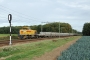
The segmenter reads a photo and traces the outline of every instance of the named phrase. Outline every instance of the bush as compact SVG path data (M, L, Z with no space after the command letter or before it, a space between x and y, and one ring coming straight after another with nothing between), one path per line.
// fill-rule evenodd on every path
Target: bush
M83 31L82 32L84 36L90 36L90 23L85 23L83 27Z

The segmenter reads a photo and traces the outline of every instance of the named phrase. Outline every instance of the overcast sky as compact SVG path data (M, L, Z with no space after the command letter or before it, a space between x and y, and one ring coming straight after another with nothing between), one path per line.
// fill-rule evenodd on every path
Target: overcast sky
M12 20L12 24L13 26L20 25L37 25L42 23L43 24L42 22L65 22L71 24L72 28L78 30L78 31L82 31L83 25L84 23L89 22L90 22L90 0L0 0L0 24L1 28L3 26L9 26L8 20L7 16L8 18L8 14L12 14L13 18Z

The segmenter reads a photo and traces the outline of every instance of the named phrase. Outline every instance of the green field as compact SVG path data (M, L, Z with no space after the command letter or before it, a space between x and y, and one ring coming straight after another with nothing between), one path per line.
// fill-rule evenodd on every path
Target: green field
M9 39L10 34L0 34L0 40L5 40ZM18 39L18 34L12 34L12 39Z
M61 56L58 57L57 60L90 60L90 36L83 36L83 37L79 39L76 43L72 45L66 50L62 52Z
M6 59L4 60L31 60L35 57L41 56L42 55L47 52L49 52L54 49L63 45L68 42L73 40L81 36L74 36L74 37L59 39L61 38L55 39L53 39L57 41L55 42L51 40L44 40L37 42L28 43L16 45L14 46L10 46L2 48L0 48L0 58L2 58L2 57Z
M0 34L0 37L5 37L10 36L10 34ZM18 36L18 34L12 34L12 36Z

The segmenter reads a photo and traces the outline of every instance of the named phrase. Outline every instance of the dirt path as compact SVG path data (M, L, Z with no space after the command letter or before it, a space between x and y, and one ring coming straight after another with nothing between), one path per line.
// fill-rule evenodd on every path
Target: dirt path
M75 43L80 37L76 39L69 42L64 45L62 45L62 46L55 49L50 52L45 54L40 57L38 57L32 60L57 60L57 57L60 56L60 53L65 50L71 45Z

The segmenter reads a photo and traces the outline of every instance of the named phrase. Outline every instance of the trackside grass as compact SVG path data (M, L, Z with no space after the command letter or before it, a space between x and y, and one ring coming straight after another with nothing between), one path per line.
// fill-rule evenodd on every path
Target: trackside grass
M10 34L0 34L0 40L5 40L9 39ZM12 39L18 39L18 34L12 34Z
M54 49L62 45L64 45L64 44L77 38L81 36L74 36L74 37L59 39L60 38L56 39L53 39L57 41L48 40L44 40L37 42L28 43L22 44L14 45L10 47L11 46L0 48L0 58L4 57L3 58L3 59L8 60L31 60L35 57L41 56L42 55L47 52L49 52Z
M5 37L10 36L10 34L0 34L0 37ZM17 34L12 34L12 36L17 36Z

